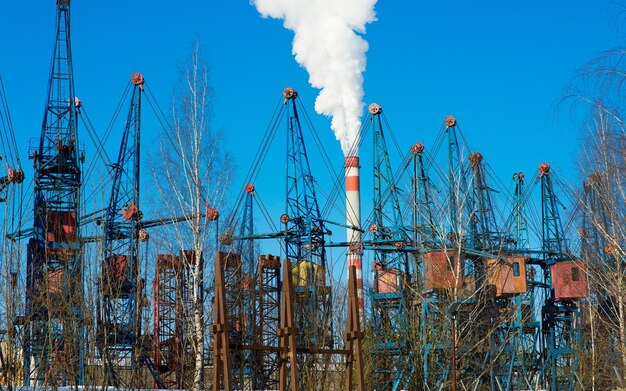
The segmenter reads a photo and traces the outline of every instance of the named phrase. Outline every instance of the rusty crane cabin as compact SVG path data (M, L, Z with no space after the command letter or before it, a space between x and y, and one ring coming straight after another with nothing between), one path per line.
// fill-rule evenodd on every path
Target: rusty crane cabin
M554 292L554 299L557 301L577 300L588 296L587 272L583 263L571 261L559 262L550 266L552 281L552 285Z
M381 293L395 293L400 289L401 285L406 283L406 274L394 268L387 269L380 265L375 264L372 266L376 269L377 275L376 283L374 283L374 288L376 292Z
M463 286L463 261L459 259L458 251L451 249L446 250L438 250L430 251L424 254L425 282L425 290L430 290L461 289Z
M523 256L509 256L502 259L491 259L487 260L488 274L488 278L489 284L495 287L496 297L508 297L518 295L527 292L526 266L527 258Z

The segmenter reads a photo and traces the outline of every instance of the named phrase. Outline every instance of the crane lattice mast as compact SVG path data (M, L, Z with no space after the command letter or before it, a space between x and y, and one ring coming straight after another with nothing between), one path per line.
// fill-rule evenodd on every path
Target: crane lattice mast
M586 273L580 262L574 262L568 252L559 210L562 205L556 195L549 163L542 163L539 167L539 180L541 184L542 216L542 258L539 264L543 270L544 300L541 312L543 325L541 346L544 360L540 374L544 383L551 391L574 390L579 379L580 360L577 351L581 344L582 308L582 299L587 296Z
M118 159L112 166L113 183L104 221L104 243L102 252L101 275L99 281L99 298L97 342L103 361L107 385L119 387L124 385L118 373L123 368L130 366L132 373L138 367L139 353L138 339L141 328L141 321L139 301L143 292L138 279L139 257L139 241L147 239L146 232L139 227L142 216L140 209L140 154L141 100L145 78L137 71L131 78L132 85L129 108L122 137ZM133 386L135 379L127 379L127 386Z
M501 244L501 239L498 230L494 211L491 198L491 189L487 183L486 169L483 160L482 154L477 152L469 156L472 181L472 197L474 208L470 217L470 222L474 227L473 238L472 242L474 249L489 252L498 252Z
M391 167L385 139L382 118L382 108L374 103L369 106L370 119L372 123L374 140L373 220L368 229L373 238L365 247L374 251L372 306L373 354L379 363L375 371L374 390L398 390L407 387L414 372L410 364L410 353L408 349L408 328L409 324L407 303L408 285L411 279L407 252L403 250L410 242L403 225L397 188Z
M422 250L434 247L442 241L438 237L439 228L436 225L433 210L433 198L430 183L425 164L424 151L425 147L423 143L417 142L410 148L413 155L413 173L411 179L414 204L412 208L414 243Z
M536 308L539 303L536 299L538 291L543 290L543 284L535 280L536 269L531 263L528 254L530 248L525 207L527 196L525 189L525 176L521 171L513 175L514 187L512 211L510 217L510 244L506 249L504 256L491 264L492 269L491 274L493 280L500 284L500 305L502 309L503 318L495 334L495 362L491 378L505 390L531 388L537 378L537 369L540 365L539 344L541 328L535 317Z
M448 207L451 242L453 246L457 244L455 239L459 239L463 236L473 237L476 230L476 221L468 219L473 210L469 194L466 169L463 164L463 150L461 147L459 137L459 131L456 119L452 116L449 116L444 119L445 131L448 137ZM463 235L464 230L468 230L469 234ZM466 223L469 224L469 228L464 228Z
M83 384L85 359L84 351L85 335L84 323L85 315L83 288L83 257L80 230L80 216L83 155L79 149L77 115L80 110L80 101L75 97L70 38L70 0L56 0L56 35L41 135L38 146L31 149L31 157L34 161L34 226L33 235L28 244L27 259L27 283L25 316L24 369L25 385L45 384L54 386L76 384Z
M283 91L287 129L286 213L281 216L281 222L284 226L285 234L285 254L292 264L292 269L294 292L295 322L299 325L298 340L300 346L321 347L332 347L331 291L326 282L326 258L325 237L329 234L325 220L322 219L315 191L315 181L312 175L303 136L298 109L298 96L296 91L288 87ZM309 366L314 364L309 360L315 360L314 355L309 355L299 364Z

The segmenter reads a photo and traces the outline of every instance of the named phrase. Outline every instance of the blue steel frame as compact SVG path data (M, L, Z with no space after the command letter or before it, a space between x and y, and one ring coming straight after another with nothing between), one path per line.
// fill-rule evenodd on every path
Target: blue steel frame
M417 279L418 289L422 292L422 301L413 309L415 313L411 315L418 321L418 330L421 347L420 351L422 376L421 382L424 389L428 389L432 386L436 388L442 386L445 382L449 372L446 362L447 361L446 352L449 347L450 337L450 326L445 313L441 313L441 308L446 307L447 297L442 297L441 292L429 291L424 291L425 275L423 254L427 251L434 249L442 249L445 239L440 230L444 227L437 227L434 222L433 213L433 199L430 182L426 169L423 145L416 144L412 149L413 155L413 172L411 180L414 200L413 217L413 239L419 252ZM437 338L431 337L437 334Z
M448 202L449 220L451 233L460 234L463 228L459 226L465 221L469 221L469 238L473 237L477 229L475 221L468 218L473 212L473 206L470 197L465 196L468 194L467 173L462 161L461 150L457 134L458 128L455 120L452 126L446 126L445 131L448 137ZM453 247L457 243L452 243Z
M118 371L128 369L129 363L131 373L135 373L139 363L138 341L141 330L141 318L138 305L138 297L143 294L138 279L139 255L139 228L141 216L140 207L140 157L141 101L143 86L133 84L129 107L117 162L112 164L113 184L104 222L104 240L99 287L100 300L97 317L98 327L97 342L103 361L105 372L105 384L112 386L121 387ZM122 214L122 208L131 211L132 207L137 209L127 220ZM132 387L135 379L130 379L128 386ZM118 258L124 256L125 262Z
M543 305L541 309L542 333L541 345L543 362L539 375L544 385L552 391L574 390L579 377L578 373L580 362L577 351L581 344L582 308L580 300L560 302L555 300L550 267L558 262L566 262L572 259L567 253L567 246L558 208L561 205L554 191L551 172L545 171L540 174L542 209L542 258L540 262L544 279Z
M81 152L78 146L77 116L80 104L75 100L70 35L70 0L58 0L56 7L56 34L41 135L38 148L31 151L35 166L34 183L34 233L28 244L24 352L24 382L25 386L46 384L56 386L84 383L84 351L85 335L84 320L82 251L80 230Z
M468 167L463 164L463 157L459 137L459 131L456 120L447 118L442 129L447 136L448 151L448 196L447 203L449 231L446 237L442 237L440 241L443 247L457 252L460 261L467 257L463 250L470 249L480 250L479 220L474 205L477 190L471 189L468 183L468 179L472 174ZM431 291L425 291L422 306L420 324L420 330L423 353L423 369L424 373L423 384L425 389L436 389L446 386L451 380L450 352L452 347L452 322L459 322L448 310L453 307L461 308L453 299L449 292ZM474 257L461 273L474 272L476 261ZM467 346L456 346L457 350L469 351ZM463 303L469 304L474 300L463 300ZM457 381L461 372L457 370ZM440 246L434 249L442 250Z
M325 237L329 232L321 215L316 196L313 177L311 171L297 107L299 101L295 90L292 96L285 99L285 112L287 119L286 211L287 221L283 221L285 232L285 254L292 264L294 279L295 307L295 321L299 328L298 334L299 345L317 347L326 346L330 347L333 343L332 332L331 293L326 283L326 260Z
M375 264L373 268L372 311L373 354L378 364L374 370L374 390L396 390L407 388L415 371L411 363L412 356L408 344L410 322L407 296L409 292L406 285L411 283L411 273L408 260L408 253L402 249L411 242L403 225L398 196L399 191L395 183L390 163L381 118L383 109L379 109L374 113L370 112L370 119L372 123L374 140L373 189L373 222L369 231L373 237L367 246L373 249ZM396 276L397 287L391 292L379 292L379 286L383 284L383 273L389 273Z
M414 204L412 210L413 216L413 238L414 244L422 250L434 247L441 243L441 239L437 236L438 227L435 225L433 215L433 199L430 187L430 182L424 162L423 145L420 144L421 150L419 148L413 151L413 172L411 180Z
M537 371L541 365L541 357L539 349L541 325L535 318L537 303L536 294L538 290L543 289L543 285L534 279L535 270L533 265L526 264L526 272L528 288L527 292L508 299L506 303L506 320L499 329L500 343L502 347L501 358L495 368L494 375L504 391L510 391L520 389L533 389L536 380ZM515 184L511 217L513 223L510 252L515 255L527 253L530 245L525 210L525 176L521 172L513 175L513 180Z
M470 156L470 169L472 173L472 196L473 204L475 208L470 215L470 222L473 226L473 232L471 232L472 240L471 244L474 249L489 252L499 252L502 245L502 238L498 230L490 194L492 190L488 185L486 178L485 167L482 161L482 155L476 153ZM476 276L477 281L482 276Z

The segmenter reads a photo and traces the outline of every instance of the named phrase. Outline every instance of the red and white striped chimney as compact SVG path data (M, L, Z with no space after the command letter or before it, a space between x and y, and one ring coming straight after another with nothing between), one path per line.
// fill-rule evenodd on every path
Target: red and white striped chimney
M360 166L358 156L348 156L345 160L346 190L346 213L347 225L350 227L360 227L360 179L359 172ZM364 320L363 306L364 308L362 269L362 256L363 252L361 232L352 228L347 228L347 240L349 244L347 259L349 267L353 265L356 267L356 277L358 304L360 318Z

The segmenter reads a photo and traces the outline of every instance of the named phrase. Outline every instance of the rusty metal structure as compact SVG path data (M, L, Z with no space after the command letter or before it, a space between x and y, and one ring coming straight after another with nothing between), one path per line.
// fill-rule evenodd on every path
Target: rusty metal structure
M170 388L182 388L184 372L181 357L184 350L183 333L183 283L183 272L179 256L168 254L158 254L157 259L153 290L154 294L154 361L165 387Z
M236 268L238 261L240 267L240 260L238 256L221 252L218 252L215 263L214 274L214 292L215 296L214 309L214 316L212 328L213 337L213 391L221 391L223 386L225 390L231 390L231 384L232 380L231 371L230 338L229 334L231 329L230 324L233 318L232 312L229 317L227 294L225 270Z
M254 341L258 346L278 346L278 330L280 323L281 293L281 264L279 256L263 255L258 258L258 288L255 305L258 316L255 327L258 332ZM259 351L255 353L256 362L254 386L260 389L275 389L278 385L278 370L280 358L277 352L271 351Z
M326 355L345 355L344 377L346 390L365 391L365 381L363 367L363 344L364 334L361 330L357 288L356 266L349 266L348 295L345 340L345 349L320 349L307 347L298 343L298 328L295 323L294 281L291 262L287 259L283 261L279 327L274 335L278 338L278 346L268 345L257 345L241 346L231 340L230 325L227 306L227 291L224 272L228 267L228 256L237 260L238 256L231 253L218 252L215 267L214 278L215 282L214 321L211 329L214 337L213 376L213 390L232 389L233 379L237 372L231 370L231 359L238 356L237 350L270 350L278 354L278 389L282 391L298 391L302 387L298 365L298 353L312 353ZM265 256L264 261L280 262L277 257ZM280 264L271 266L279 271Z
M257 305L257 298L260 274L255 255L255 241L251 239L254 235L254 195L255 189L253 184L249 183L245 186L245 203L238 234L240 238L251 238L239 241L234 247L239 258L239 268L228 272L232 277L227 279L228 292L237 316L230 317L237 320L231 333L236 345L251 345L259 343L258 336L263 332L263 328L257 325L257 319L261 319ZM259 351L241 350L235 350L235 354L232 358L233 385L234 389L261 389L262 365L260 361L262 358Z
M231 377L235 388L275 389L307 384L313 386L321 372L310 368L336 364L330 361L331 355L346 354L344 350L336 350L331 319L331 289L327 282L325 237L330 232L326 227L326 222L321 216L304 140L300 114L301 107L296 90L287 87L283 92L284 100L278 109L264 140L272 140L278 128L285 124L287 129L287 165L286 212L280 218L281 227L275 227L273 233L259 234L254 232L251 220L253 200L258 197L255 186L249 183L240 199L241 211L241 223L237 236L231 236L234 228L227 228L227 234L222 236L222 244L233 248L232 256L240 260L232 267L225 265L224 274L226 283L225 298L229 312L246 308L247 316L229 314L228 321L231 350ZM284 253L284 260L288 260L289 270L281 270L281 256L259 255L254 268L248 265L255 251L254 242L261 239L280 239ZM295 383L285 378L285 359L290 361L288 372L300 379ZM291 304L285 303L285 285L288 281L291 287L288 296ZM288 347L296 353L292 358L283 350ZM234 290L229 281L243 281ZM294 319L288 322L286 310ZM261 151L266 152L269 145L264 145ZM250 178L256 178L256 173L251 171ZM234 220L227 227L234 227ZM237 301L243 296L243 303ZM358 310L359 299L355 303Z
M224 292L225 314L224 320L228 325L228 337L229 343L239 346L243 345L244 341L248 339L249 333L248 315L244 312L245 293L244 278L242 258L240 253L228 252L217 252L222 266L221 274L224 279ZM229 366L228 371L232 374L231 379L233 386L237 389L244 389L247 383L249 384L251 379L249 366L246 363L246 358L242 350L233 350L229 357ZM214 350L213 356L215 360L217 351ZM219 310L214 305L215 311ZM219 281L216 278L216 285ZM217 311L214 316L218 316Z
M191 288L191 283L196 268L202 269L204 265L204 259L202 255L198 256L193 250L182 250L180 255L158 254L153 288L154 300L154 331L153 336L154 356L154 364L159 376L160 387L181 389L190 387L193 378L191 374L194 364L194 358L192 342L189 338L193 324L193 292ZM203 296L203 291L198 293Z

